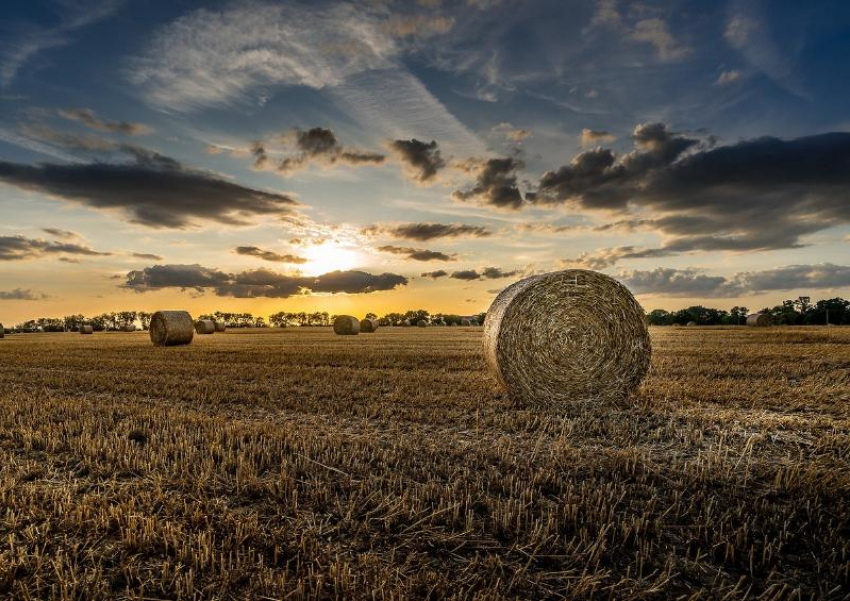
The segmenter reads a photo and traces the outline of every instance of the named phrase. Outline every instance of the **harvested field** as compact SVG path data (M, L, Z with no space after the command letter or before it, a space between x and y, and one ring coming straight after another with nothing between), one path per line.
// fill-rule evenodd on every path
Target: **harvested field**
M229 332L195 339L190 346L154 347L142 334L42 334L9 336L0 343L0 598L265 599L562 598L846 598L850 585L850 328L652 328L653 369L630 407L585 403L564 409L514 407L496 387L482 356L480 328L382 328L371 336L339 337L328 327Z

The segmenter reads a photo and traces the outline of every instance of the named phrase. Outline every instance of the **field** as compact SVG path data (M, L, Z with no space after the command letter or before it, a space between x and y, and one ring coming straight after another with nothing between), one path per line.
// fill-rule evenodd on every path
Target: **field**
M145 334L19 334L0 341L0 598L293 599L537 598L836 599L850 595L850 328L654 328L652 374L629 406L582 405L546 410L515 407L497 388L481 357L480 328L383 329L371 335L336 337L326 328L227 332L197 339L190 347L153 348Z

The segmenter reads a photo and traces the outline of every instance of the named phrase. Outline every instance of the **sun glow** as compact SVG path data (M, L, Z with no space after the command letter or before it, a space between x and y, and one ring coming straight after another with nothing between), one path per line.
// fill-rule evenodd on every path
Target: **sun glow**
M350 270L361 264L361 256L359 252L353 249L342 246L336 243L325 243L323 244L309 247L302 252L308 262L301 266L301 270L308 275L319 275L337 270Z

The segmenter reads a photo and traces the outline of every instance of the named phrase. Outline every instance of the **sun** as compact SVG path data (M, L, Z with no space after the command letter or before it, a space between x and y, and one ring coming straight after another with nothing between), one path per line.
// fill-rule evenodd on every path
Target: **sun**
M312 246L304 250L303 254L307 260L300 268L306 275L319 275L338 270L348 270L358 266L361 262L361 255L354 249L345 247L333 242L328 242L320 245Z

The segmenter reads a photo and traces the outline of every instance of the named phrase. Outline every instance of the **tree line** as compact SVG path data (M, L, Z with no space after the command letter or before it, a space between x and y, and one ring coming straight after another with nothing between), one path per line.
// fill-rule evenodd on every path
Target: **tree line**
M764 308L757 312L769 315L775 325L850 325L850 301L839 297L812 302L811 297L802 296L794 300L785 300L779 305ZM698 305L675 311L668 311L661 309L652 310L647 314L650 325L685 325L691 321L699 325L744 325L750 312L747 307L737 306L728 311Z

